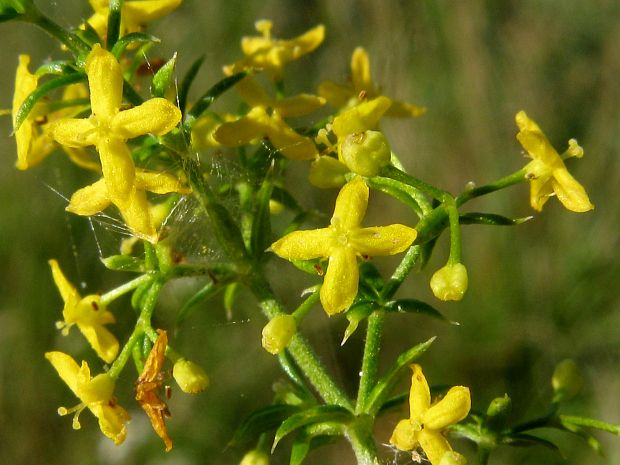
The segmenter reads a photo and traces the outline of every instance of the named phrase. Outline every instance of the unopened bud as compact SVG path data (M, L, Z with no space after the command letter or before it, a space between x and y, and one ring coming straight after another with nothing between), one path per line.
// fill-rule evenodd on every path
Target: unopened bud
M294 334L295 334L297 330L295 318L289 314L283 314L275 317L263 328L262 335L262 344L263 348L274 355L279 353L286 348Z
M452 300L456 301L461 300L468 287L468 278L467 271L464 265L460 263L449 264L436 271L431 278L430 285L434 295L439 299L445 301Z
M364 176L373 176L377 175L380 169L390 163L391 157L391 149L384 135L378 131L368 130L360 133L348 134L340 146L340 153L341 159L352 172Z
M487 410L487 417L493 417L504 416L510 411L511 407L511 398L506 394L502 397L498 397L492 400Z
M466 465L467 461L465 457L457 452L453 451L446 451L442 457L439 465Z
M257 450L252 450L244 455L239 465L269 465L269 457L265 452Z
M552 385L555 392L554 398L554 402L564 401L569 400L577 394L581 388L583 383L583 379L575 362L571 359L565 359L556 365L552 378Z
M173 370L173 377L183 392L193 394L198 393L206 389L209 383L209 379L204 369L197 364L184 358L181 358L174 363Z

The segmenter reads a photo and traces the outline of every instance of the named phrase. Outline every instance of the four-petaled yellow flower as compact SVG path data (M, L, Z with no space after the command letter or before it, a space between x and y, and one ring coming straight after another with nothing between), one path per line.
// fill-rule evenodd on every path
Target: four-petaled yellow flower
M135 167L126 140L148 133L162 135L174 128L180 120L181 114L178 108L163 98L153 98L136 107L121 112L123 81L121 67L113 55L96 44L88 56L85 67L89 82L92 115L85 119L65 118L50 124L50 131L53 138L61 144L72 147L96 146L101 162L103 175L110 201L117 205L121 211L126 210L135 202L137 184L135 178Z
M387 226L362 228L361 223L367 209L369 189L361 177L357 176L343 187L338 195L330 226L321 229L292 232L270 246L272 251L283 258L295 260L306 260L318 258L328 258L329 262L323 285L320 292L320 300L326 312L331 315L344 311L351 305L357 293L359 274L357 256L374 256L391 255L402 252L408 248L416 238L416 230L400 224L395 224Z
M337 108L347 108L356 105L366 99L373 99L381 95L377 86L373 81L371 77L369 57L365 49L361 47L357 47L352 54L351 63L351 81L350 85L341 85L328 80L322 83L319 87L319 94L323 97L333 106ZM397 101L393 101L392 105L387 112L385 116L400 117L416 117L422 115L427 109L413 104Z
M295 131L285 122L283 118L301 116L314 111L326 103L323 98L306 94L302 94L275 101L261 88L253 77L249 76L238 83L237 89L252 108L245 116L235 121L225 122L214 131L213 138L218 142L227 147L237 147L265 137L287 158L298 160L306 160L314 158L318 152L311 138L302 136Z
M122 5L121 14L121 35L123 35L144 30L147 23L164 16L171 12L181 4L182 0L125 0ZM88 0L95 13L86 22L96 31L100 38L104 38L107 33L109 10L109 0Z
M126 436L126 423L131 419L127 411L117 404L113 394L115 382L110 376L104 373L91 378L89 367L84 360L80 367L70 356L60 352L47 352L45 356L56 370L61 378L82 402L71 409L60 407L57 412L62 416L74 412L73 429L80 429L79 415L86 407L98 418L100 430L117 445L122 443Z
M44 103L37 103L15 132L17 151L17 158L16 167L21 170L29 169L37 165L55 149L57 145L48 132L49 122L62 117L68 116L73 110L66 108L49 113ZM13 125L15 126L18 111L23 102L38 86L38 77L29 71L30 55L20 55L15 81L15 89L12 110ZM93 170L100 170L99 165L80 149L67 148L64 149L71 161L81 167ZM62 97L63 101L72 100L87 96L85 88L82 84L75 84L66 87Z
M432 465L440 465L444 455L452 450L450 445L442 433L445 428L462 420L468 415L471 405L470 391L467 387L460 386L452 387L440 401L432 404L429 386L420 366L412 363L411 368L413 372L409 399L410 411L410 418L402 420L398 423L389 442L403 451L414 451L418 446L422 448Z
M516 137L526 151L533 160L525 166L526 175L530 180L530 204L536 210L541 211L545 203L554 193L563 205L569 210L576 212L585 212L594 209L583 186L573 178L564 164L563 159L571 157L583 157L583 150L574 139L569 140L569 148L561 157L535 122L529 118L523 110L516 114L516 122L519 128L519 132Z
M152 243L158 242L157 225L152 213L152 208L147 200L146 191L158 194L165 194L175 192L186 194L191 193L190 189L186 187L175 177L169 173L148 171L136 168L135 179L135 188L129 193L129 201L118 207L125 222L135 235ZM69 204L66 208L67 211L83 216L92 216L106 209L112 201L105 178L100 180L75 192L72 196Z
M255 23L256 30L263 36L242 37L241 48L246 57L235 63L224 67L224 72L229 75L248 69L257 68L266 71L273 80L280 80L285 65L313 51L322 43L325 33L325 29L323 25L316 26L298 37L288 40L276 40L271 37L272 22L268 20L260 20Z
M83 298L79 294L77 290L67 279L62 272L56 260L48 260L51 268L54 281L64 302L63 315L64 320L56 325L63 330L63 335L67 334L70 327L75 324L101 359L110 364L117 356L119 348L119 343L115 336L106 329L104 325L114 323L115 319L112 313L108 311L98 295L89 295Z

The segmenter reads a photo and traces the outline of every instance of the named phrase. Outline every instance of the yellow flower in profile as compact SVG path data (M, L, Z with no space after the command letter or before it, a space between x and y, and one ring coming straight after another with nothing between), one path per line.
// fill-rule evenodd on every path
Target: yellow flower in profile
M182 0L125 0L122 5L121 14L121 35L135 32L139 32L145 29L146 24L168 14L177 8L182 2ZM102 38L107 34L107 30L109 11L109 0L88 0L95 13L86 21L97 33Z
M241 47L245 57L237 62L224 67L224 72L229 75L248 69L257 68L266 71L272 79L277 80L281 78L284 66L290 62L294 61L316 49L323 41L325 34L325 29L323 25L318 25L299 36L289 40L273 39L271 36L272 22L268 20L260 20L255 23L256 30L262 34L261 36L243 37L241 43Z
M530 180L530 201L532 208L538 211L542 211L543 206L554 193L566 209L576 212L585 212L594 209L583 186L573 178L564 164L563 159L583 156L583 150L574 139L569 140L569 148L561 157L535 122L529 118L524 111L520 111L515 117L519 132L516 137L532 159L525 167L526 175Z
M180 120L181 114L178 108L163 98L153 98L136 107L121 112L123 81L120 65L112 54L96 44L88 56L85 67L89 82L92 115L86 119L63 118L50 124L50 133L57 142L68 147L82 147L94 145L99 153L104 178L111 201L122 209L133 201L133 191L135 187L135 169L130 150L126 143L127 140L148 133L163 135L175 127Z
M412 363L411 368L413 372L409 399L410 411L410 418L402 420L398 423L390 439L391 444L404 451L413 451L420 446L432 465L440 465L446 453L455 454L442 432L445 428L462 420L467 416L471 407L471 401L469 388L461 386L452 387L441 400L432 404L429 386L420 366Z
M381 96L380 91L372 79L370 69L370 61L367 53L363 47L357 47L352 54L351 63L351 83L348 85L342 85L328 80L322 83L319 87L319 94L323 97L333 106L337 108L346 108L354 106L367 99L372 99ZM391 106L385 116L398 117L416 117L422 115L427 109L413 104L397 101L393 101Z
M157 229L158 225L153 216L152 208L147 199L146 191L158 194L165 194L175 192L187 195L191 190L183 185L177 178L170 174L162 172L158 172L136 169L135 178L135 188L131 190L127 202L117 206L126 224L136 236L155 244L158 239ZM67 211L83 216L92 216L108 208L112 202L106 181L102 178L98 181L75 192L72 196L69 204L66 208Z
M417 234L416 230L400 224L395 224L387 226L362 228L361 223L367 209L369 189L361 177L357 176L342 188L337 198L330 226L318 230L295 231L283 237L271 246L271 250L281 257L292 260L306 260L318 258L329 258L329 263L320 294L320 299L324 309L330 315L342 312L352 304L358 290L359 273L357 256L380 256L397 254L407 249L415 239Z
M56 370L61 378L82 402L71 409L60 407L57 412L63 416L70 413L74 413L73 424L73 429L80 429L79 415L86 407L98 418L100 430L117 445L122 443L126 436L126 423L131 419L126 410L117 404L113 394L115 382L108 374L100 374L91 379L89 366L84 360L80 367L70 356L60 352L49 352L44 355Z
M258 141L263 138L268 138L272 145L287 158L297 160L306 160L314 158L318 154L312 139L300 135L285 122L283 118L302 116L314 111L324 105L325 100L320 97L306 94L302 94L279 100L272 99L250 75L237 84L237 89L252 108L247 114L238 120L223 123L214 131L213 138L222 145L229 147L236 147Z
M89 295L83 298L79 294L77 290L67 279L62 272L57 261L52 259L48 262L51 268L54 281L64 302L63 315L64 321L56 323L58 327L63 330L64 335L68 334L70 327L75 324L101 359L110 364L117 356L119 348L119 343L115 336L106 329L105 325L114 323L114 317L101 302L100 295Z

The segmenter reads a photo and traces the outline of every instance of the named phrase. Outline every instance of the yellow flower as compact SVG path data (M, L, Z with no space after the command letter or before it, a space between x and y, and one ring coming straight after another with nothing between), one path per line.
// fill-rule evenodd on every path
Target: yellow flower
M275 81L280 79L285 65L311 52L321 44L324 38L325 30L324 25L319 25L299 36L289 40L276 40L271 37L272 22L268 20L260 20L255 23L256 30L262 34L261 36L243 37L241 43L241 48L246 57L235 63L224 67L225 74L230 75L251 68L256 68L266 71Z
M319 94L324 97L333 106L337 108L345 108L353 106L366 99L373 99L381 95L377 86L372 80L370 70L370 64L368 54L361 46L354 50L351 60L351 83L348 85L341 85L328 80L322 83L319 87ZM427 109L412 104L398 101L393 101L392 105L385 116L400 117L414 117L422 115Z
M114 317L101 302L100 295L89 295L83 298L79 294L77 290L67 279L62 272L56 260L48 260L51 268L54 281L64 302L63 315L64 320L56 325L63 330L63 335L67 334L70 327L75 324L101 359L110 364L117 356L119 348L119 343L115 336L103 326L115 322Z
M269 139L273 146L281 152L287 158L298 160L305 160L314 158L317 153L316 148L312 140L297 133L285 122L283 118L302 116L318 109L325 103L324 99L312 95L302 94L275 101L269 96L250 75L237 84L237 89L252 108L245 116L235 121L226 122L219 126L213 134L213 138L222 145L230 147L236 147L260 140L265 137Z
M168 434L165 422L165 418L170 416L170 412L165 402L158 396L157 391L161 386L164 379L162 373L163 364L165 360L165 353L167 345L167 335L166 331L158 330L158 336L145 362L143 370L136 382L136 399L147 415L155 432L161 437L165 444L166 452L172 450L172 441Z
M440 401L431 404L430 389L420 366L412 363L411 368L413 372L409 399L410 409L410 418L399 421L389 441L400 450L411 451L421 447L432 465L440 465L445 454L452 452L450 445L441 432L450 425L459 422L468 415L471 405L470 391L467 387L460 386L452 387Z
M582 185L573 178L566 168L563 159L583 156L583 150L574 139L569 140L569 148L561 157L552 146L537 124L527 116L523 110L516 114L516 122L519 128L519 132L516 137L532 159L526 166L526 175L530 180L530 204L536 210L541 211L546 201L554 194L567 209L576 212L586 212L594 208L590 201L586 192Z
M330 259L320 294L320 300L326 312L330 315L341 312L351 305L357 293L359 273L356 256L372 256L391 255L402 252L408 248L415 239L417 234L415 230L399 223L383 227L362 228L361 224L368 204L369 190L361 177L356 177L341 189L337 199L330 226L315 230L292 232L270 246L272 251L281 257L293 260L306 260L323 257Z
M156 243L158 239L157 226L153 213L153 208L147 200L146 191L158 194L164 194L175 192L186 194L190 192L177 178L167 173L149 171L137 169L135 173L135 185L129 194L127 202L117 206L123 218L127 225L135 235L152 243ZM69 204L66 208L67 211L83 216L92 216L106 209L112 201L109 191L109 187L104 178L75 192L72 196Z
M124 0L121 11L121 35L123 35L144 30L147 23L164 16L171 12L181 4L182 0ZM88 24L96 31L99 36L103 38L107 33L107 29L109 12L109 0L88 0L95 13L87 20Z
M89 82L92 115L85 119L64 118L50 124L50 132L53 138L62 145L74 147L96 146L101 162L103 175L111 201L122 209L134 200L132 192L135 188L135 169L130 150L126 143L127 140L148 133L162 135L168 132L177 125L181 117L179 109L163 98L153 98L136 107L120 112L122 98L123 78L119 63L113 55L96 44L87 58L85 67Z
M70 409L60 407L57 412L62 416L74 412L73 429L80 429L79 415L86 407L98 418L101 431L118 445L123 442L126 436L126 428L125 424L129 421L130 417L126 410L117 404L113 396L114 380L106 374L100 374L91 379L88 364L83 360L81 367L68 355L61 352L49 352L44 355L56 370L61 378L82 402L78 405Z

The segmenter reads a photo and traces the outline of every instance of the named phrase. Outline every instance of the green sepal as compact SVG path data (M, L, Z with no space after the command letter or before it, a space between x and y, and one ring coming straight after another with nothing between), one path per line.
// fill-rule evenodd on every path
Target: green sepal
M133 32L122 37L117 41L111 51L112 54L119 60L122 54L128 46L134 43L147 44L156 44L161 42L161 40L153 35L141 32Z
M177 54L175 52L171 59L166 62L155 74L153 77L150 90L153 97L164 97L165 93L173 82L177 58Z
M430 305L422 301L415 299L398 299L400 300L389 301L384 307L386 311L404 313L413 313L427 316L447 322L458 325L458 323L448 319L439 311Z
M342 425L338 423L331 423L325 422L307 427L302 429L296 437L293 443L290 456L290 465L301 465L309 452L312 450L332 442L338 437L344 435L344 429Z
M357 330L359 323L370 316L376 307L376 303L372 301L364 300L355 303L346 311L345 316L349 322L348 326L345 330L341 344L344 345L351 335Z
M147 271L143 260L139 258L127 255L112 255L112 256L101 258L101 260L105 267L111 270L118 271L134 272L143 273Z
M184 76L180 84L178 98L179 108L184 115L187 102L189 91L194 80L197 74L205 59L205 56L203 55L193 62L186 74Z
M285 420L278 428L275 435L272 451L273 452L282 438L296 430L305 426L327 422L334 423L339 423L345 425L354 419L351 412L342 407L334 405L321 405L313 407L302 412L296 413Z
M532 219L533 216L512 219L504 216L490 213L471 212L459 215L459 223L467 225L475 224L501 226L513 226L522 224Z
M86 80L86 74L82 73L73 73L53 78L40 86L31 93L26 98L22 103L17 112L15 122L15 131L19 128L37 102L42 98L54 90L72 84Z
M194 120L200 117L220 95L228 90L235 85L235 84L248 75L248 72L244 71L225 78L221 80L214 85L205 93L201 96L191 108L188 113L188 119L187 121L190 127Z
M368 397L366 404L365 413L374 414L380 409L384 402L399 380L401 376L411 363L420 357L430 346L437 337L433 337L428 340L413 347L399 355L396 360L385 375L380 378Z
M188 318L195 309L198 304L213 297L223 289L223 286L217 286L214 282L210 281L198 291L189 299L186 302L180 310L177 316L177 326Z
M256 258L261 258L272 242L271 238L272 234L271 227L271 216L269 202L270 202L273 186L273 178L270 171L264 179L262 184L258 191L254 197L254 205L252 217L252 222L250 244L250 254Z
M245 418L235 432L230 442L230 445L243 445L255 440L263 432L274 430L288 418L292 418L300 409L295 406L284 404L275 404L258 409Z

